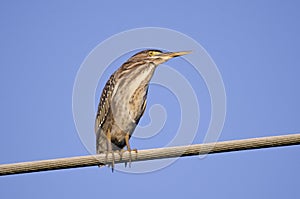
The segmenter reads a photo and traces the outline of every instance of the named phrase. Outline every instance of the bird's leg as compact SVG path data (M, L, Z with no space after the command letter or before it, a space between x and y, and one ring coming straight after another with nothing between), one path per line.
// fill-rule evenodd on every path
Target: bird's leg
M108 148L106 155L106 163L107 161L108 153L111 153L112 155L112 161L111 165L112 169L112 173L114 170L114 163L115 159L114 156L114 152L112 150L111 135L111 134L110 130L108 130L107 134L106 138L107 136L107 150Z
M131 149L129 141L129 136L130 138L129 133L126 133L125 137L125 141L127 149L127 150L129 153L129 167L131 167L132 156L131 151L136 151L135 152L137 153L137 149L133 149L131 150ZM125 162L125 168L127 166L127 162Z
M121 150L118 150L120 158L121 161L123 157L123 153L126 151L123 149L119 149Z

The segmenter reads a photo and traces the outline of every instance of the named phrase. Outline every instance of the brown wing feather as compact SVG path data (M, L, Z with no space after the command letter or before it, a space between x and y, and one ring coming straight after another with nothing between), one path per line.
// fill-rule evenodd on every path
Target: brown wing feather
M103 124L110 109L110 105L112 93L113 93L114 85L114 73L107 82L103 90L101 95L97 113L95 123L95 134L102 125Z
M138 123L141 117L144 113L146 108L147 103L147 99L146 98L142 106L142 110L141 113L136 120L137 122Z
M137 125L145 110L146 109L147 99L148 85L142 85L136 90L130 101L131 110L133 110L133 119ZM138 102L139 100L134 99L141 94L140 93L144 91L144 90L146 86L146 92L143 96L143 100L141 105L136 104L137 100Z

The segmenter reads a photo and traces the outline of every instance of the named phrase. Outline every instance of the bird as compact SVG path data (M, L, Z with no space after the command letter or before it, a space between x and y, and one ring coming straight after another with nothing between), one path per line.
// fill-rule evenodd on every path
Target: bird
M113 173L115 161L114 152L118 151L120 154L120 158L124 150L125 145L129 154L129 167L132 159L131 154L134 150L137 154L137 149L132 149L129 141L140 119L144 113L146 107L149 83L158 65L159 65L173 58L191 53L191 51L165 52L155 49L148 49L139 52L133 55L114 72L107 81L102 91L95 120L96 148L96 154L106 154L106 160L109 153L112 153L112 161L109 166L111 166ZM105 165L105 163L103 163L98 166Z

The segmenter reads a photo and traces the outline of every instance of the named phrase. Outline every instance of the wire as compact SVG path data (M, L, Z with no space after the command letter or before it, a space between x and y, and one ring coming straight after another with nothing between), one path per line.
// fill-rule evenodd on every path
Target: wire
M246 139L240 140L225 141L213 143L197 144L186 146L179 146L163 148L140 150L137 153L132 151L132 162L137 161L141 161L188 156L200 155L218 153L265 148L295 145L300 145L300 134L292 134L288 135L274 136L267 137ZM108 164L112 162L112 155L108 154L107 159L105 154L100 154L94 155L72 157L37 161L8 164L4 164L0 165L0 176L6 175L26 173L43 171L73 168L95 166L106 162ZM130 157L129 151L123 154L121 160L119 153L115 152L115 163L119 163L128 162Z

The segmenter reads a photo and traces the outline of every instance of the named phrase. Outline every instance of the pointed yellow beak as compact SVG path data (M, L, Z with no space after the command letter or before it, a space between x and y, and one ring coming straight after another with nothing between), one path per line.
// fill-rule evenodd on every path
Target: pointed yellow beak
M193 51L182 51L178 52L168 52L159 54L158 56L162 58L166 61L172 58L188 54L189 54Z

